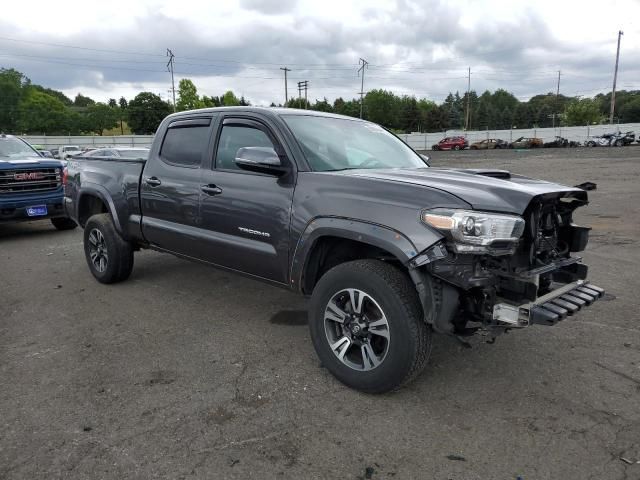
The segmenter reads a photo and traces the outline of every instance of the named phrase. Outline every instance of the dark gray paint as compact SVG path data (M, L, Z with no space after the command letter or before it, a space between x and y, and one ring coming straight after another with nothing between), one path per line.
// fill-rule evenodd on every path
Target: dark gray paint
M420 223L420 211L434 207L467 208L521 214L534 197L562 193L586 202L586 191L515 175L507 179L492 178L473 171L422 168L418 169L356 170L337 172L312 172L282 117L290 113L325 116L333 116L325 113L249 107L228 107L173 114L166 118L159 127L147 163L80 159L70 162L70 184L66 192L71 215L77 218L77 206L83 195L99 195L108 206L123 236L136 243L214 264L296 289L300 284L307 258L316 240L326 234L367 242L387 250L404 263L442 238L441 234ZM241 118L261 122L270 133L289 172L279 177L243 171L220 171L215 169L215 143L224 118ZM160 145L170 122L212 116L210 141L199 170L164 164L159 158ZM160 187L147 187L146 179L153 176L163 181ZM222 192L213 196L201 189L213 185ZM269 234L264 236L241 231L239 227Z

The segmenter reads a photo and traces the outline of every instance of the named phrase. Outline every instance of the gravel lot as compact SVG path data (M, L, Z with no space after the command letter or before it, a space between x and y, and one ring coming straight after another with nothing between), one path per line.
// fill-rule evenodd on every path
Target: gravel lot
M593 181L599 185L588 206L578 213L577 221L594 226L586 257L592 281L610 294L590 308L554 327L534 327L499 338L495 344L466 350L450 339L437 336L430 364L418 381L398 393L379 396L362 395L341 385L319 364L307 334L305 300L294 294L154 251L139 253L129 282L112 286L99 285L91 276L83 259L81 231L57 232L46 222L0 227L0 479L74 478L199 478L492 479L640 479L640 250L640 147L625 148L480 152L433 152L433 165L506 168L516 172L570 184Z

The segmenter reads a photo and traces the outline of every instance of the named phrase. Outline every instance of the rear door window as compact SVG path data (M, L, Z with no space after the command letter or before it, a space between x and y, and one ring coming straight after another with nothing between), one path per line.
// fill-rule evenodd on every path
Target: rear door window
M178 166L187 167L199 167L202 163L210 138L210 132L209 123L202 122L195 124L180 125L176 127L170 127L166 132L161 149L160 155L161 159L167 163Z

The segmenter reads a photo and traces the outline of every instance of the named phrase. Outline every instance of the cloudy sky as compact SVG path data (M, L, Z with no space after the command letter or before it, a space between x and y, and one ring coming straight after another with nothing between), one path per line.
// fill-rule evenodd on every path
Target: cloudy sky
M230 89L257 104L284 101L283 67L289 67L289 95L297 94L297 81L308 80L310 98L353 98L360 89L357 60L362 57L370 63L365 73L365 89L382 88L401 94L410 94L441 102L449 91L466 91L468 66L471 70L471 88L480 92L504 87L523 100L537 93L555 91L558 69L562 72L560 89L563 94L591 96L611 88L618 30L623 30L618 89L640 89L640 0L538 0L534 1L500 0L340 0L309 1L305 0L63 0L55 2L22 0L3 3L0 18L0 67L19 69L38 84L64 91L70 98L80 92L101 101L122 96L130 98L143 89L168 98L171 81L166 68L166 48L175 54L176 88L179 78L192 78L200 94L219 95Z

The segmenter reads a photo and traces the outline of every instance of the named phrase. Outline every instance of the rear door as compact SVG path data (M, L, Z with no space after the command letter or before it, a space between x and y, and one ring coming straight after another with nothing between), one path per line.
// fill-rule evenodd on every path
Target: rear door
M191 256L201 241L199 208L201 189L201 166L210 153L212 126L212 115L189 118L178 118L168 125L160 149L152 151L143 171L140 188L142 215L142 231L146 240L155 246L171 252Z
M292 159L285 154L282 137L268 125L255 116L249 115L225 114L219 125L212 168L203 170L203 190L201 194L202 227L207 230L207 248L202 251L209 262L280 283L288 282L290 218L296 173ZM241 170L234 161L238 150L243 147L273 147L279 155L282 163L290 169L283 176Z

